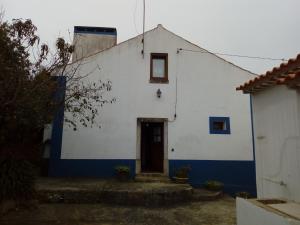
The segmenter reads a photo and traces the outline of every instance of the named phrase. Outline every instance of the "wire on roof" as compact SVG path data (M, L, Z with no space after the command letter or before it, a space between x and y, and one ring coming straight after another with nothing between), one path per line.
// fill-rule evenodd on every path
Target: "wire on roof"
M135 30L137 34L139 34L137 26L136 19L137 5L138 0L136 0L135 3L135 5L133 15L133 21Z
M198 50L194 50L188 49L178 48L179 51L187 51L200 53L205 54L212 54L226 56L235 57L244 58L255 59L264 60L281 61L288 61L287 59L281 58L262 57L258 56L239 55L237 54L229 54L225 53L211 52Z

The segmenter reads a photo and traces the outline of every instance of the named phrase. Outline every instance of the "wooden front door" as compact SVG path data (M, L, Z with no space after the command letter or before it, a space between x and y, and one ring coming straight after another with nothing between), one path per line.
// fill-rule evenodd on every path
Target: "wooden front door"
M164 123L162 122L142 122L141 125L141 166L142 172L163 172L164 147L164 135L163 137L164 129Z

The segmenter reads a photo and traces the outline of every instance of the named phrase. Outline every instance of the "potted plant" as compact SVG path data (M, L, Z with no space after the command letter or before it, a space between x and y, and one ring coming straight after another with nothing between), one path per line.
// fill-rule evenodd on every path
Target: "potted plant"
M120 165L115 167L116 176L119 181L125 181L129 180L130 171L130 167L124 165Z
M190 171L191 171L191 167L189 166L183 166L175 170L175 176L173 178L176 184L177 183L187 183L189 178L188 176Z
M221 182L214 180L208 180L210 181L206 181L204 184L204 186L207 190L214 191L222 191L224 186L225 185Z

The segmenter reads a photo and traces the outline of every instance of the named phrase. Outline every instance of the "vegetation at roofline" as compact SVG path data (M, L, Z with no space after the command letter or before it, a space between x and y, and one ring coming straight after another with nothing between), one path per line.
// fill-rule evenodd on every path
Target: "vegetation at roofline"
M83 63L84 59L72 64L70 62L74 46L68 43L62 38L58 38L54 49L50 50L49 46L40 42L40 37L36 34L37 29L31 20L15 19L10 22L4 21L3 13L0 12L0 125L0 160L7 163L0 163L0 171L6 171L6 173L1 173L1 184L6 185L5 190L9 190L11 185L28 182L28 187L31 187L28 176L33 173L21 170L28 163L12 163L8 165L8 160L36 162L41 158L41 145L44 125L52 122L55 114L64 107L65 112L64 122L75 130L81 127L94 126L100 127L99 118L101 109L105 104L112 103L116 100L107 94L111 91L112 85L109 80L105 81L100 80L90 83L88 78L91 73L96 73L100 69L98 65L85 73L80 73L80 67ZM8 183L6 179L13 179L12 183ZM11 188L11 191L17 191L22 189L18 189ZM16 193L10 196L18 196L18 193ZM65 84L62 82L65 78ZM28 177L23 180L22 177Z

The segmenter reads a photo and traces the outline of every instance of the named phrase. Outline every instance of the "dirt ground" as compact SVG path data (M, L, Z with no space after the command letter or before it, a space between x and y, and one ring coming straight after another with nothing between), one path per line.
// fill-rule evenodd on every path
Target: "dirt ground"
M235 200L232 198L227 196L219 200L206 202L195 202L171 207L157 208L131 207L115 206L100 204L42 204L33 209L20 209L16 211L12 211L0 219L0 224L3 225L96 225L100 224L107 225L177 225L231 225L236 224L235 213Z

